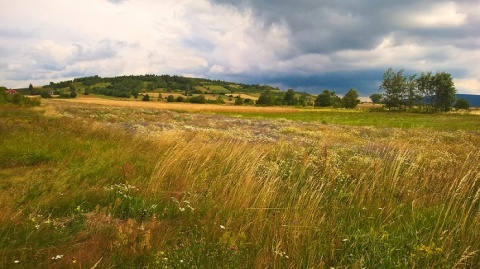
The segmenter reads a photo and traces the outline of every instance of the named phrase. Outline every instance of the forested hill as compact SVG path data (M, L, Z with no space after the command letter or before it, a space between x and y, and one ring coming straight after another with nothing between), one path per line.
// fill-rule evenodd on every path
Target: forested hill
M45 86L31 85L27 88L16 90L22 94L39 95L46 99L55 96L62 98L74 98L79 94L86 95L93 94L124 98L137 98L141 95L142 101L150 101L150 97L154 97L154 100L171 102L214 103L220 104L229 103L252 105L256 104L265 106L280 105L297 105L302 106L313 105L314 96L304 92L295 92L292 88L285 91L268 85L246 84L201 78L194 78L166 75L134 75L103 78L99 76L82 77L67 81L57 82L52 82Z
M79 90L85 90L96 93L121 97L127 97L131 95L135 95L141 92L163 91L168 92L178 91L188 94L202 93L223 94L248 93L261 93L266 90L277 91L281 90L267 85L261 85L255 84L251 85L245 84L200 78L191 78L179 76L161 75L148 75L139 75L123 76L104 78L98 76L94 76L78 78L72 80L55 83L52 82L48 85L43 86L43 88L60 89L70 87L75 87Z

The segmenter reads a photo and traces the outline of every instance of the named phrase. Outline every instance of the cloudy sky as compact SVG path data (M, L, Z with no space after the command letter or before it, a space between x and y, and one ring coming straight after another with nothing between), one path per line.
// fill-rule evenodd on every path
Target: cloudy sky
M375 1L371 0L172 0L14 0L0 0L0 85L8 87L27 87L30 82L35 86L85 76L98 75L103 77L136 74L159 74L181 75L248 83L270 84L284 89L291 88L313 92L330 89L342 94L354 86L364 97L377 92L382 75L389 66L395 69L405 68L407 73L413 73L445 71L452 74L458 92L480 94L480 0L460 0L456 1L430 0Z

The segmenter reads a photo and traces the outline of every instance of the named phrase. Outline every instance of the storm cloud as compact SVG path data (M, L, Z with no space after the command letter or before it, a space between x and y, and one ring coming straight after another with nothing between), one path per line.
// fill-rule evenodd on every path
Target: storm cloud
M267 0L263 1L243 0L167 0L163 1L143 0L130 1L114 0L87 0L80 2L19 0L4 5L0 13L0 84L9 87L24 87L29 83L40 84L87 75L113 76L133 74L172 74L230 80L246 83L268 84L312 92L330 89L342 94L352 87L357 88L364 97L376 91L383 72L389 67L406 69L408 73L445 71L452 74L459 93L480 93L480 3L476 1L399 1Z

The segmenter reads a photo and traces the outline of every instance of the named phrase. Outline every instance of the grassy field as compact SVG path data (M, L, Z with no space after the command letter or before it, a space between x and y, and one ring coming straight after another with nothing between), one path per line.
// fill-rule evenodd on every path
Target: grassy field
M138 102L85 99L75 101L47 100L37 109L0 106L0 251L0 268L342 268L477 268L480 264L480 116L447 114L433 115L304 110L291 108L266 108L189 105Z
M208 84L203 87L205 87L210 91L220 94L221 93L227 94L231 93L230 90L227 89L220 85L208 85Z

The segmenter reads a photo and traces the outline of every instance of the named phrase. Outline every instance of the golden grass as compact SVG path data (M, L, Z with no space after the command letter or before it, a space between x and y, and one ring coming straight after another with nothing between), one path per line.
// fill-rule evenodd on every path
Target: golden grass
M264 107L242 106L219 105L213 104L201 104L179 103L156 102L154 101L147 102L127 100L115 100L92 97L82 97L84 96L73 99L54 99L45 101L45 103L52 102L65 102L78 103L93 104L103 106L125 107L136 108L148 108L165 110L169 110L189 112L244 112L251 113L249 112L272 113L287 113L300 111L298 109L283 107Z

